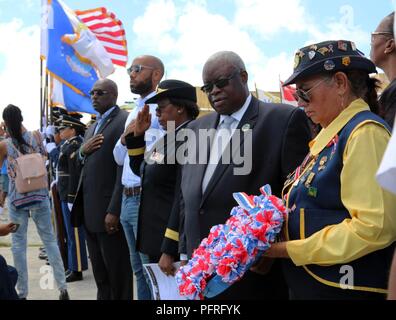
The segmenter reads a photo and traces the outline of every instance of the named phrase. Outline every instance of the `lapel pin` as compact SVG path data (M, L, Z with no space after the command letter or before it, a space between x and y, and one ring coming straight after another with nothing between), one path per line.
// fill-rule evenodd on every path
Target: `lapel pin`
M242 127L242 131L245 132L249 131L251 128L250 124L246 124Z

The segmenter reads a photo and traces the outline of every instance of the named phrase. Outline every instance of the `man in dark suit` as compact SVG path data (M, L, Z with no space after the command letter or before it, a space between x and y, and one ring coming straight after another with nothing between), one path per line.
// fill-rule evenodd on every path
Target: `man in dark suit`
M310 131L306 117L300 109L286 105L264 103L251 96L248 87L248 74L241 58L233 52L220 52L209 58L203 69L203 77L204 85L202 89L207 95L215 112L190 123L188 127L198 134L199 130L217 129L227 122L229 131L234 132L233 140L237 129L243 132L251 131L251 139L241 139L240 150L245 150L245 144L250 140L252 144L252 154L244 154L245 160L251 160L251 170L242 174L235 174L238 166L232 157L230 163L223 161L225 153L230 151L230 146L234 147L234 139L225 149L222 158L215 158L213 145L206 148L200 141L196 147L197 164L187 164L182 168L181 197L181 220L185 222L181 226L180 252L191 256L193 251L208 234L213 225L222 224L229 218L230 210L237 205L233 197L234 192L245 192L249 194L259 194L259 187L270 184L275 195L280 196L283 184L287 177L303 160L308 151L308 144L310 140ZM244 278L219 295L215 299L287 299L287 289L280 270L280 265L275 261L269 271L259 265L245 274ZM209 152L208 164L202 164L197 160L202 158L202 152Z
M116 84L112 80L104 79L96 82L91 92L92 105L100 115L95 122L87 131L85 135L85 141L80 150L80 159L83 166L78 193L72 211L74 225L84 224L86 231L87 244L98 291L97 296L98 300L131 300L133 296L132 283L132 272L129 260L129 253L127 243L119 219L121 208L122 187L121 182L122 167L118 166L113 157L113 149L117 141L123 132L123 127L128 114L116 105L118 93Z

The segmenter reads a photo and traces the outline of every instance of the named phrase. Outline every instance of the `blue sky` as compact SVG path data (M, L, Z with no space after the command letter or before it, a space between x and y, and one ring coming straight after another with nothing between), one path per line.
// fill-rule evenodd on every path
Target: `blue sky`
M292 71L294 51L309 43L342 38L355 41L359 49L368 55L370 50L370 32L374 30L382 18L393 10L393 0L335 0L331 1L305 0L280 0L274 1L252 0L218 0L214 1L196 0L151 0L147 1L133 0L63 0L70 8L83 10L103 6L114 13L123 22L127 36L130 62L136 55L147 54L158 55L164 62L167 70L166 74L167 78L179 78L196 85L201 85L201 69L206 59L213 53L220 50L233 50L240 54L246 63L250 77L250 86L253 90L255 84L262 90L277 90L279 78L285 79ZM0 98L0 110L10 103L20 105L24 111L29 112L28 122L32 125L38 123L39 85L39 46L40 0L0 0L0 30L3 40L0 44L0 85L5 92ZM132 99L125 70L117 69L116 73L110 77L118 82L120 92L120 103Z

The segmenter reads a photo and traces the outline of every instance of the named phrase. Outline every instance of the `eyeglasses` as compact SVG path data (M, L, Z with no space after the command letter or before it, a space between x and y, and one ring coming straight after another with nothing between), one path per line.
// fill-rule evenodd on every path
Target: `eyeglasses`
M311 100L310 93L311 92L316 88L324 82L329 80L327 78L318 82L312 87L308 90L306 91L301 89L297 89L295 93L293 93L293 97L294 97L296 101L300 101L298 100L300 99L307 103L310 103Z
M129 76L132 72L139 73L143 70L141 69L149 69L154 70L155 68L149 66L141 65L133 65L127 69L127 72Z
M99 89L95 89L93 90L92 90L89 92L90 96L94 96L96 94L98 96L102 96L109 93L109 91Z
M221 89L229 85L230 80L234 78L236 75L240 73L240 71L237 71L227 78L222 78L210 83L208 83L201 87L201 90L207 94L209 94L213 89L215 85L218 89Z

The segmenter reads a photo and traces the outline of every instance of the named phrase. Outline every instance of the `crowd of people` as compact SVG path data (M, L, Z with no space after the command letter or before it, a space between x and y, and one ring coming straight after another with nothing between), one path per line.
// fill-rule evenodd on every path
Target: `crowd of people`
M203 87L214 112L200 117L195 86L180 80L163 80L165 66L159 58L148 55L136 57L128 70L131 92L138 95L136 106L129 114L117 106L118 89L116 83L108 79L97 80L90 93L93 107L99 115L87 128L78 115L59 110L52 135L54 139L44 147L40 136L25 129L20 109L12 104L3 110L4 140L0 142L0 162L7 167L7 180L2 174L3 199L7 196L11 223L1 226L0 236L12 233L12 250L15 268L9 267L2 257L0 261L0 298L26 299L28 295L28 274L26 257L28 217L35 222L60 292L59 299L68 299L67 282L83 280L83 271L88 268L88 254L96 283L98 300L133 300L133 273L136 279L137 300L150 300L153 296L143 264L156 262L166 275L176 275L175 261L185 265L213 226L224 223L235 204L233 193L257 194L261 186L269 184L274 194L283 199L288 210L288 218L279 238L240 280L218 295L214 299L335 299L350 300L395 298L396 261L391 269L396 233L396 196L380 187L375 177L391 136L396 110L396 52L392 14L384 18L372 34L371 60L365 57L352 40L326 41L301 48L296 53L293 73L284 85L295 84L298 107L258 101L248 89L249 75L243 60L238 54L228 51L217 52L207 59L202 71ZM19 191L17 174L22 170L21 155L41 154L49 157L50 189L46 186L26 192ZM379 81L369 75L377 72L376 67L382 68L391 82L388 88L378 97ZM352 271L352 280L345 282L344 269ZM55 213L55 229L51 222L51 211ZM321 129L317 132L313 130L312 123ZM208 133L202 140L202 132Z

